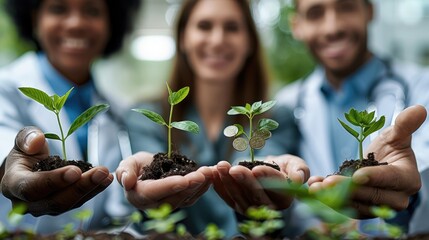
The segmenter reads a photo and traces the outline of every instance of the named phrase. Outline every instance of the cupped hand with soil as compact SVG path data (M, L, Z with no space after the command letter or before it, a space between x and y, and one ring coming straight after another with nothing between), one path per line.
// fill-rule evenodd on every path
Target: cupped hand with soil
M233 166L229 163L225 161L219 162L213 170L213 182L214 188L221 198L232 208L237 212L244 215L247 209L252 206L259 206L266 205L273 209L280 210L288 208L293 200L292 196L263 188L260 181L268 178L273 179L279 179L285 181L291 181L302 184L308 181L309 175L309 169L303 160L295 156L287 155L274 156L268 157L264 160L269 163L275 163L280 167L280 171L268 166L256 166L252 170L242 165Z
M81 168L74 166L67 166L55 170L35 172L32 169L34 164L39 161L46 158L49 154L49 149L43 132L39 129L35 127L25 127L17 134L14 147L7 157L4 163L4 175L2 176L1 189L3 194L12 201L12 205L25 203L27 206L27 212L34 216L49 215L58 215L72 209L77 208L107 188L113 180L113 175L109 173L108 169L104 167L95 167L82 174Z
M368 147L367 152L374 152L378 161L388 163L388 165L370 167L366 167L358 170L352 175L352 181L358 185L350 198L350 205L357 210L358 214L357 218L369 218L373 217L370 211L371 206L377 205L386 205L395 210L404 210L409 205L409 197L416 193L421 187L421 182L414 153L411 147L412 134L422 125L426 118L427 114L426 110L423 106L417 105L408 108L401 112L395 121L395 125L386 128ZM316 176L309 178L309 190L312 192L335 185L349 177L332 175L325 178Z
M149 166L153 159L153 154L146 152L139 152L121 161L116 171L116 177L125 190L125 195L128 201L137 208L141 210L158 207L164 203L169 203L174 209L192 205L201 195L205 193L210 186L212 181L212 171L210 167L200 167L199 169L184 176L179 175L171 176L155 180L154 179L142 180L141 179L145 166Z

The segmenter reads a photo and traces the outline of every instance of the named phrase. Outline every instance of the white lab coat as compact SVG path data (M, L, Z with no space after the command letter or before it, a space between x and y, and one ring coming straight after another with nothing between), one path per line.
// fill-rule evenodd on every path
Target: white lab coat
M280 90L277 94L276 98L279 104L285 104L292 108L297 107L299 95L303 111L295 112L301 114L301 118L297 122L299 130L302 134L299 147L300 155L306 162L310 169L312 176L325 176L336 171L338 167L334 165L331 143L328 126L328 111L326 101L320 89L323 79L324 71L320 68L316 68L307 78L303 83L296 82ZM411 221L410 226L409 233L425 232L429 231L429 222L423 220L429 213L429 169L429 127L429 123L427 119L424 124L417 132L413 134L413 147L417 160L420 173L422 178L423 186L420 193L420 199L421 203L415 212ZM406 64L395 62L392 65L392 71L402 77L409 85L409 105L421 104L428 108L429 106L429 96L426 91L429 91L429 73L428 69L423 69L411 64ZM393 104L386 104L385 100L382 104L378 104L379 111L388 114L393 110ZM386 93L382 90L374 93L376 95L380 95ZM369 137L364 144L368 145L370 141ZM304 89L305 95L298 93Z
M37 55L33 53L28 53L0 70L0 136L1 140L0 157L1 164L13 146L15 137L19 130L25 126L36 126L47 132L59 133L58 124L54 113L50 112L40 104L31 100L19 92L18 86L33 87L43 90L51 96L54 92L44 78L38 65ZM115 179L111 186L81 207L58 216L43 216L36 218L27 213L21 226L34 226L34 230L39 233L50 233L63 229L64 225L74 222L77 229L80 225L73 215L77 211L87 208L93 210L93 217L84 225L84 229L97 229L107 227L110 222L111 213L128 215L125 209L105 208L109 202L114 201L116 196L108 197L115 185L119 185ZM120 127L110 114L105 112L96 116L90 123L88 140L89 162L95 166L101 165L107 167L110 172L114 172L122 158L118 138ZM73 134L67 139L66 146L68 158L77 160L82 159L78 143L77 136ZM0 195L0 221L8 225L6 216L11 206L10 200ZM62 156L61 145L60 141L48 140L51 154ZM65 111L62 111L60 116L65 132L70 128L70 122ZM93 96L93 105L105 101L99 96Z

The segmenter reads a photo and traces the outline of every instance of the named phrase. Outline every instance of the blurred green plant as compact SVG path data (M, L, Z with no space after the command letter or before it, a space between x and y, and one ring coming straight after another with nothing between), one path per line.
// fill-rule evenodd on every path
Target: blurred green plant
M185 218L184 212L180 211L173 213L173 210L170 204L165 203L156 208L149 209L145 211L147 216L150 220L143 222L143 226L145 230L152 230L160 234L171 233L176 231L179 236L184 236L187 232L185 226L177 223Z
M246 216L250 219L243 222L244 223L239 223L238 227L240 232L244 234L253 238L260 238L268 235L273 232L282 228L285 224L281 217L283 216L280 211L273 210L264 205L259 207L251 207L246 210Z
M13 58L14 58L33 48L29 43L21 39L18 34L15 27L7 13L5 11L5 0L0 0L0 65L5 63Z
M286 5L281 8L280 15L278 22L273 27L273 43L269 45L267 50L269 62L276 79L280 81L284 84L290 83L306 76L312 71L315 65L315 61L304 44L298 41L293 37L290 25L290 18L294 11L290 6Z

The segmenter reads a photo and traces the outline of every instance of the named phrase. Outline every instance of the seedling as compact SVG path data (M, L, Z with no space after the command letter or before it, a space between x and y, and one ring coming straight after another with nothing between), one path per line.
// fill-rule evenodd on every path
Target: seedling
M247 235L255 238L259 238L267 235L277 230L282 228L284 225L284 221L281 219L282 215L280 211L270 209L266 206L262 206L257 208L253 207L248 208L246 212L247 217L251 220L246 220L242 223L239 224L239 231Z
M360 112L352 108L351 108L349 112L344 114L347 121L353 125L359 128L359 132L355 130L350 126L345 123L339 119L338 120L345 129L355 138L356 138L359 144L359 158L362 162L363 158L363 141L371 134L377 131L383 127L385 123L385 117L381 116L379 120L376 120L375 111L369 113L365 110Z
M154 230L155 232L160 234L171 233L176 230L180 236L186 234L186 230L183 225L176 224L185 218L185 214L181 211L173 213L173 210L170 204L164 203L157 208L149 209L145 211L145 212L150 220L144 222L143 225L145 230Z
M225 232L219 228L216 224L212 223L209 223L206 227L203 233L205 239L210 240L217 240L224 239L225 235Z
M189 87L185 87L174 93L170 88L167 83L168 95L168 101L170 105L170 109L168 122L164 120L162 116L152 111L144 109L131 109L134 111L142 114L148 118L152 121L156 123L167 127L168 131L168 148L167 157L170 158L171 156L172 148L171 129L174 128L185 131L197 134L199 131L199 126L194 122L190 121L186 121L172 122L173 110L174 106L184 100L187 96L189 92Z
M263 113L271 109L276 103L275 101L270 101L263 103L259 101L252 104L253 105L247 104L244 106L234 106L226 113L229 115L245 115L249 120L249 130L247 134L242 125L238 124L230 125L224 129L224 135L228 137L234 137L233 146L237 151L245 151L250 145L250 157L252 162L255 162L254 155L254 150L263 148L267 139L268 139L272 136L271 131L277 128L279 124L275 121L271 119L266 118L260 119L255 128L253 125L253 121L254 117ZM239 137L243 135L245 137Z
M62 142L63 159L67 161L67 157L65 145L66 139L73 133L82 126L88 122L99 113L105 109L109 108L109 105L105 104L96 105L88 109L75 119L71 125L66 135L64 133L61 121L60 120L60 113L69 95L73 89L72 88L62 96L54 95L50 96L46 93L38 89L29 87L22 87L18 89L25 95L31 99L43 105L47 109L55 114L56 116L60 131L60 136L54 133L45 133L45 137L49 139L58 140Z

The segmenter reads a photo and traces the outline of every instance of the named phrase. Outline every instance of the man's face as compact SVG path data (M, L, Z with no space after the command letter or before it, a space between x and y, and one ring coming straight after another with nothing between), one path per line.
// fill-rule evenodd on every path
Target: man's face
M372 18L372 6L363 0L297 0L297 5L296 14L293 19L292 26L295 37L306 44L314 56L329 72L345 76L351 73L366 61L370 55L367 46L367 27Z

